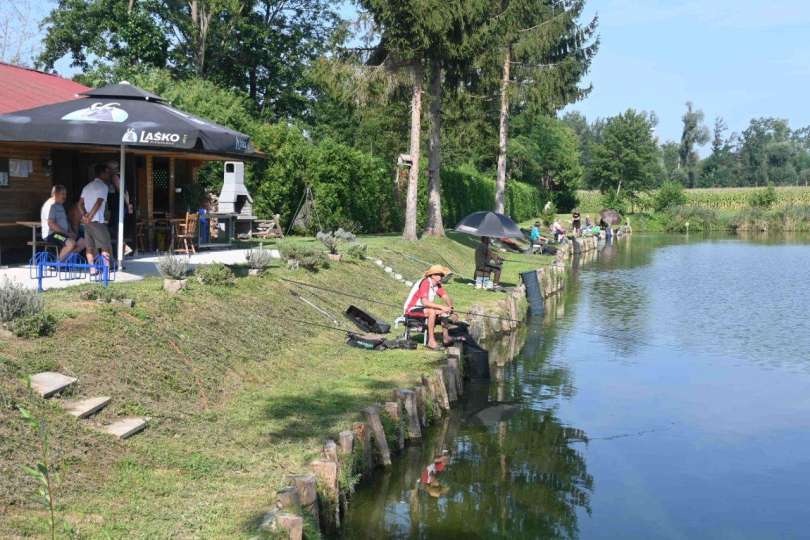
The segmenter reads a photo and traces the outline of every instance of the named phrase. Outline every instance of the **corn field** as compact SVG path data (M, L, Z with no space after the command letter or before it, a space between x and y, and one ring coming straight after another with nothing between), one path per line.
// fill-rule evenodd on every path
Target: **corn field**
M701 188L684 190L690 206L719 210L738 210L749 208L752 195L765 188ZM810 187L792 186L776 187L777 201L773 208L781 208L801 205L810 206ZM577 190L580 212L599 212L603 207L601 192L594 190Z

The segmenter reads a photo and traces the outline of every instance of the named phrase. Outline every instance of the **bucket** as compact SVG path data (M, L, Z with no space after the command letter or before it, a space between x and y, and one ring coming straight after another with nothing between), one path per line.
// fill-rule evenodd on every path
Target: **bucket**
M529 305L531 315L542 315L544 310L544 303L536 271L521 272L521 278L525 286L526 291L526 295Z
M472 380L485 380L490 379L489 358L489 354L487 350L470 344L465 343L463 352L465 374Z

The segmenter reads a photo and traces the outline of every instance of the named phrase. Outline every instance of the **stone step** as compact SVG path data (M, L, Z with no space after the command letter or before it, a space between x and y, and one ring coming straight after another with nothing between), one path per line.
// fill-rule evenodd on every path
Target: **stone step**
M103 431L120 439L126 439L142 430L146 427L148 419L143 417L125 417L111 424L102 427Z
M30 379L32 388L44 398L49 398L56 394L61 392L75 383L79 379L54 372L42 372L31 376Z
M82 419L89 417L102 409L110 402L111 398L106 396L100 396L102 397L97 397L78 400L64 400L61 404L67 413L72 415L77 418Z

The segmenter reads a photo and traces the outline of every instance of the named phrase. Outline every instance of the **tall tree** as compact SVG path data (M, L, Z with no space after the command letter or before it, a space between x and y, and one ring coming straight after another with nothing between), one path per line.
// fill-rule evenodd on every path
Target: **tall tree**
M497 171L495 201L495 210L502 213L505 208L505 193L507 178L508 129L512 102L519 102L521 108L552 113L567 104L581 99L590 92L590 87L580 87L579 82L589 68L592 59L598 48L598 41L595 37L597 17L584 25L579 22L586 0L493 0L491 10L492 16L488 24L484 26L485 64L499 73L498 94L500 98Z
M639 192L646 191L654 186L656 177L660 172L657 159L657 144L654 134L654 128L657 121L654 115L629 109L625 113L608 119L602 133L602 142L596 145L593 159L594 175L600 179L603 193L609 194L612 200L619 201L623 199L633 201L637 199Z
M405 223L403 238L414 241L417 237L417 201L421 151L421 121L425 70L430 71L431 115L431 128L429 162L429 203L427 231L432 234L442 234L440 187L442 79L447 62L452 60L454 52L450 43L451 32L458 28L465 12L466 2L462 0L445 1L439 0L362 0L360 4L371 13L379 29L386 58L409 69L412 76L410 145L409 154L410 166L406 200Z
M579 188L583 175L583 168L580 161L579 143L574 131L559 119L546 115L535 116L527 113L515 116L513 130L514 134L510 141L510 150L513 177L525 182L535 184L553 199L559 211L571 211L576 205L575 189Z
M688 187L695 187L695 183L700 156L696 150L696 146L704 146L709 140L710 136L708 128L703 124L704 118L704 113L700 110L694 110L692 102L686 102L687 110L682 117L683 127L680 150L679 155L681 168L686 171Z
M110 72L156 67L169 69L181 78L194 76L211 80L225 87L240 89L250 94L265 116L279 118L301 115L307 104L310 92L304 72L324 49L336 27L337 19L330 0L145 0L59 0L58 5L44 21L46 32L38 64L49 70L60 58L70 55L73 65L83 69Z

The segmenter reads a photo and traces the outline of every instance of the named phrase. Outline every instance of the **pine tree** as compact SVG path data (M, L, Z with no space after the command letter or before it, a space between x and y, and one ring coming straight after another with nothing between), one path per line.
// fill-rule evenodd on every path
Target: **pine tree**
M582 87L578 84L587 71L598 48L598 40L595 36L598 21L596 17L583 26L579 22L586 0L493 0L490 9L491 16L482 33L483 61L489 70L496 69L499 74L498 92L500 99L498 149L495 210L502 213L505 208L505 194L507 175L508 126L512 105L515 101L524 109L553 113L567 104L580 100L590 92L590 87Z

